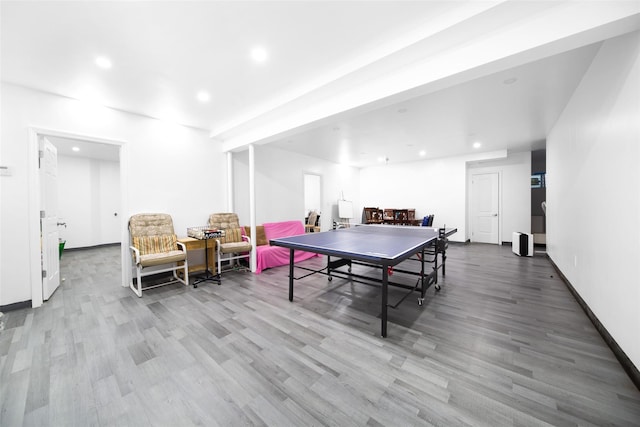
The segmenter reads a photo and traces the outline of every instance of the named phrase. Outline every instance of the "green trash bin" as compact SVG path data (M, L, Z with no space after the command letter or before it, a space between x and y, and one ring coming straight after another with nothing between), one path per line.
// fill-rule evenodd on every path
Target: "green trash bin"
M64 248L66 241L61 239L59 239L59 258L60 260L64 249Z

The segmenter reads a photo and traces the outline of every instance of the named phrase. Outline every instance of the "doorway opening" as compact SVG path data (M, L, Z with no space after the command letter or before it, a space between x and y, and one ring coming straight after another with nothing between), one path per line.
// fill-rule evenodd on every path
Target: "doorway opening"
M120 171L119 146L111 144L57 137L46 137L57 148L58 166L58 220L62 225L59 229L61 239L66 242L66 249L74 249L120 243Z
M321 192L321 176L316 174L306 173L304 175L304 212L305 224L308 224L308 218L313 211L317 214L314 224L309 224L311 226L321 227L320 223L322 201Z
M128 210L126 205L127 169L126 165L128 156L126 143L122 141L45 129L29 128L29 206L30 274L32 301L32 307L39 307L48 296L43 291L44 278L42 257L44 248L58 247L58 233L49 233L45 235L41 230L41 217L45 198L51 200L53 190L41 182L40 155L41 144L46 140L53 148L56 165L58 153L54 141L61 147L65 145L83 147L88 152L94 152L93 157L100 156L99 151L109 152L112 160L117 157L117 172L113 165L101 178L108 181L116 173L120 181L116 188L111 188L104 200L97 203L111 204L110 210L115 219L109 226L104 228L111 235L107 239L121 244L121 286L127 286L129 277L126 267L128 239L126 219ZM59 209L53 201L50 205L56 210L49 213L49 223L63 225L65 221L59 221L57 217ZM84 160L88 164L97 160ZM87 172L100 175L102 172ZM54 256L49 254L49 261ZM60 192L67 191L61 188ZM86 177L81 179L90 180Z

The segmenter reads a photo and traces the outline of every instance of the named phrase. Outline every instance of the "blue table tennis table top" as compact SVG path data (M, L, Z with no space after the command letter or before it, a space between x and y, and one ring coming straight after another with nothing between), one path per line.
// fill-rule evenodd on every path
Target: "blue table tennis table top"
M409 226L375 225L360 225L353 227L333 230L317 233L308 233L300 235L271 239L270 244L277 246L351 259L359 260L388 265L393 265L420 251L428 246L438 238L439 234L438 228ZM458 229L450 228L445 230L445 236L455 233Z

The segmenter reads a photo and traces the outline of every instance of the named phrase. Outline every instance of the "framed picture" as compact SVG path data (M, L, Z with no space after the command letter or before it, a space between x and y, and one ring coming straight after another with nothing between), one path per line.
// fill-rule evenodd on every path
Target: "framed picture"
M544 188L545 186L544 173L537 173L531 175L531 188Z

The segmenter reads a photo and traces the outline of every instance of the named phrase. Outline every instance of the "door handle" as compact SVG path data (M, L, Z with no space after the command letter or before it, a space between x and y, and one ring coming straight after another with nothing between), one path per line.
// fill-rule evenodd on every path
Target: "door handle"
M495 213L491 216L497 217L498 215L499 214Z

